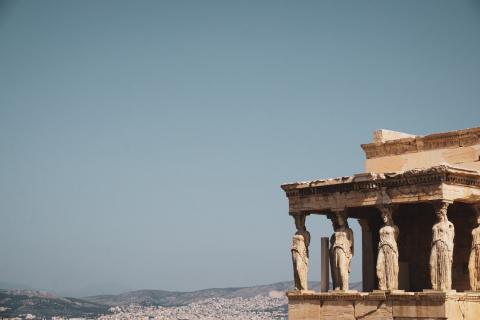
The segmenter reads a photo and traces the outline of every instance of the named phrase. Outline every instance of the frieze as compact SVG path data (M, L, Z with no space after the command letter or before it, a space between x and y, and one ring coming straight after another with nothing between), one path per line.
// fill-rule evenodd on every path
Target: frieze
M310 183L306 182L302 183L287 184L282 186L286 193L287 197L302 197L314 195L320 195L336 193L346 193L356 191L380 191L384 189L389 189L407 186L438 185L442 183L480 188L480 175L472 171L462 170L443 165L425 169L410 170L402 173L394 173L378 175L371 178L371 180L357 182L354 178L344 180L345 182L330 183L323 185L314 182Z
M387 141L383 143L376 143L362 144L361 146L366 155L367 159L393 155L438 149L471 146L476 144L480 144L480 128L473 128L462 130L443 133L433 134L425 136L418 136L414 138L404 138L395 140Z

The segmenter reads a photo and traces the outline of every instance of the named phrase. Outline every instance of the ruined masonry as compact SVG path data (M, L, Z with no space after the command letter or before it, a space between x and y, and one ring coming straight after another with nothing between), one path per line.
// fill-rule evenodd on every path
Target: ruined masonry
M294 219L297 232L293 235L291 249L295 290L287 292L289 320L318 319L352 320L385 319L480 319L480 127L420 136L385 130L374 131L373 142L361 146L366 155L365 172L352 176L291 183L281 185L288 199L289 213ZM306 227L310 214L324 215L331 220L334 231L330 238L322 238L322 292L309 291L307 278L310 241L320 241L320 237L311 236ZM348 289L350 264L353 259L360 259L361 254L363 292ZM361 244L354 244L353 233L347 222L356 218L361 226ZM329 268L331 272L332 290L327 287Z

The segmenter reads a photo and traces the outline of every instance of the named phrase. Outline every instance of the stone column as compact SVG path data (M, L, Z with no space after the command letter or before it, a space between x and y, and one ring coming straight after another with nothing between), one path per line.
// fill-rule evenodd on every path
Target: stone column
M374 253L372 233L368 219L358 219L359 223L361 227L362 235L362 281L363 291L366 292L373 291L375 288L375 277L374 279L375 270Z
M473 210L475 214L475 223L476 227L471 231L472 239L471 249L470 251L468 267L469 271L470 289L474 291L480 291L480 204L473 205Z
M322 237L321 240L321 292L327 292L329 288L329 238L327 237Z
M348 227L347 215L345 209L340 211L334 211L329 217L332 221L333 227L335 231L331 238L330 257L333 285L334 290L338 290L347 291L349 288L349 277L351 260L354 253L354 242L352 229Z
M399 253L397 243L399 232L398 227L394 224L393 217L393 213L395 206L390 204L385 204L377 206L381 213L382 220L384 224L379 231L379 237L378 252L376 266L376 271L378 282L378 289L383 290L398 290L399 264Z
M432 228L432 242L430 259L429 263L432 288L434 290L438 290L447 291L451 290L452 282L452 270L454 241L454 225L448 220L447 211L450 202L445 201L435 202L434 205L437 221Z
M309 254L308 248L310 243L310 234L307 230L305 226L306 214L294 214L293 217L295 221L295 225L297 230L292 239L292 245L291 250L293 266L294 276L294 283L295 289L300 291L304 291L308 290L308 283L307 276L308 272Z

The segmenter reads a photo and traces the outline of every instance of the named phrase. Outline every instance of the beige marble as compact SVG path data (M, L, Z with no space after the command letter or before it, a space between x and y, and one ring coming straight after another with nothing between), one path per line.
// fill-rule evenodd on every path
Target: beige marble
M394 290L398 289L399 261L398 263L399 253L397 243L397 239L399 235L399 228L394 224L392 216L393 206L389 205L382 205L378 207L381 210L382 218L384 225L379 231L379 235L380 239L378 247L378 251L376 268L376 272L378 280L378 286L380 290Z
M384 319L387 320L393 320L393 310L391 301L381 300L369 300L365 299L363 300L355 302L355 319L376 320Z
M374 138L373 143L361 145L366 155L365 172L384 172L403 171L421 168L426 168L440 164L447 164L462 168L480 170L479 158L480 154L480 128L466 129L434 134L423 136L417 136L385 130L378 130L374 132Z
M349 228L347 218L345 211L338 211L331 215L332 224L335 232L331 237L330 257L331 265L333 286L335 290L341 290L345 291L349 289L349 277L351 262L354 252L354 243L353 232L351 228Z
M321 315L320 300L295 300L288 304L288 310L289 318L296 319L321 319Z
M432 289L437 290L451 290L452 282L452 268L455 230L454 225L448 220L447 211L449 204L448 202L440 202L436 211L437 222L432 229L432 246L429 264Z
M476 291L480 291L480 206L474 206L475 215L477 227L473 229L471 233L472 235L472 241L471 248L468 265L469 273L470 286L471 290Z
M305 215L298 215L294 217L297 230L292 239L292 245L291 250L293 266L294 276L294 284L296 290L308 290L308 278L307 280L308 271L309 253L308 249L310 242L310 234L307 230L305 226Z
M292 292L287 293L289 301L288 320L323 320L327 319L336 320L346 319L353 320L382 320L389 319L396 320L400 319L411 320L417 319L468 320L478 320L480 312L480 294L437 292L436 291L417 293L410 292L385 294L372 293L352 294L339 294L335 292L328 293L303 294Z

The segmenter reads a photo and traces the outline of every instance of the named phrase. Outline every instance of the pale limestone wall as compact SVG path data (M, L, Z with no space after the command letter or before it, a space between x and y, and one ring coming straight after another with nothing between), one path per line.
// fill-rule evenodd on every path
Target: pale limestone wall
M451 148L447 148L405 153L397 155L391 155L367 159L365 162L365 172L373 172L380 173L400 171L404 171L413 169L426 168L443 164L448 164L457 167L467 169L480 171L480 143L474 146Z
M377 293L363 293L351 294L323 293L303 295L288 293L289 299L288 320L295 320L379 320L445 319L450 320L478 320L480 316L480 293L473 294L436 292L430 293L423 292L419 293L406 292L389 294Z

